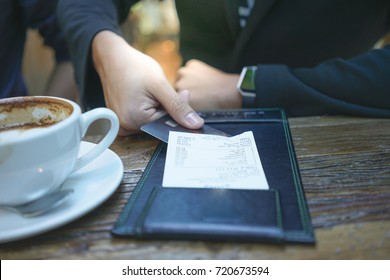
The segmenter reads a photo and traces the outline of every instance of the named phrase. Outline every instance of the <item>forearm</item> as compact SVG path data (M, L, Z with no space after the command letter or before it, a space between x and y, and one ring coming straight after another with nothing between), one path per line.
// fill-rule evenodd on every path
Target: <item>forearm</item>
M111 31L107 30L102 30L92 40L91 48L92 62L99 76L102 85L106 104L112 104L109 99L113 99L112 95L116 93L118 90L110 88L110 84L120 86L122 76L120 75L124 73L124 67L126 67L126 63L124 63L129 55L138 52L130 46L122 37ZM122 96L119 95L114 98L118 99ZM131 75L136 75L136 70Z
M140 53L129 45L122 37L115 33L109 30L103 30L96 34L92 41L91 48L92 62L96 70L100 77L104 80L108 77L105 76L110 73L121 73L116 71L120 71L120 68L123 64L124 56L127 56L129 52L136 53L134 52Z

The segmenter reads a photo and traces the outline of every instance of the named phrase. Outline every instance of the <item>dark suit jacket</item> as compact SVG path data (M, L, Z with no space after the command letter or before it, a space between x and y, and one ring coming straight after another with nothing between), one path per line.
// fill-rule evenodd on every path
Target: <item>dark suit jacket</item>
M380 49L372 50L373 44L390 30L390 0L265 0L257 1L245 28L241 30L238 24L237 1L209 0L178 0L176 5L180 21L180 33L181 51L184 61L194 58L201 60L226 72L239 73L244 66L257 64L259 68L256 77L257 107L283 107L290 116L322 114L349 114L378 117L390 117L390 45ZM94 71L89 58L90 43L94 35L101 30L108 29L120 34L118 22L125 17L130 6L137 1L121 0L112 1L96 0L60 0L58 8L60 20L68 39L76 66L76 75L82 91L84 104L89 108L104 105L102 91L98 77Z

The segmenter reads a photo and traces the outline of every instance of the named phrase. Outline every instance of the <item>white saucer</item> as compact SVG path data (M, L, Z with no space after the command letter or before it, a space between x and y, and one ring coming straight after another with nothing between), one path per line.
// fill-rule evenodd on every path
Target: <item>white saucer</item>
M66 202L53 211L41 216L30 218L25 218L18 214L10 211L0 209L0 243L17 240L35 235L57 228L78 218L91 211L101 204L112 195L119 185L123 176L123 165L121 160L112 150L107 150L95 160L69 177L64 183L62 188L67 189L73 189L74 191L69 197ZM83 154L97 144L82 141L79 154Z

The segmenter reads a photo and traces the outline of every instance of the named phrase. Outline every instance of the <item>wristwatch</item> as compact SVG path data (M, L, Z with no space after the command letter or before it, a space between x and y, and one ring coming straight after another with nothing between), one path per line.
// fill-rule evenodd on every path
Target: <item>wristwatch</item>
M247 66L249 67L244 67L242 71L237 85L237 89L240 93L242 96L242 102L243 108L251 108L255 107L255 100L256 96L255 85L255 78L257 67L258 66Z

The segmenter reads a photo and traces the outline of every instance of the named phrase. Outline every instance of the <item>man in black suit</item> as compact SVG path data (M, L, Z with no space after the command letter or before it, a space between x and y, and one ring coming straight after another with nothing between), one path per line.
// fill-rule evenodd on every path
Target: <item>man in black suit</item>
M198 128L204 123L192 110L249 107L284 107L289 116L324 114L348 114L378 117L390 117L390 46L374 50L373 45L390 30L390 0L279 0L243 1L203 0L197 1L185 0L175 1L180 23L180 49L185 65L179 70L177 82L174 89L165 78L161 69L155 61L134 49L121 38L118 23L125 18L131 5L137 1L115 0L108 1L100 0L59 0L58 11L61 23L66 34L76 66L76 76L82 91L84 105L88 108L105 105L115 111L121 120L122 134L137 132L141 125L155 119L161 115L160 104L180 123L190 128ZM253 74L252 90L245 88L237 89L240 74Z

